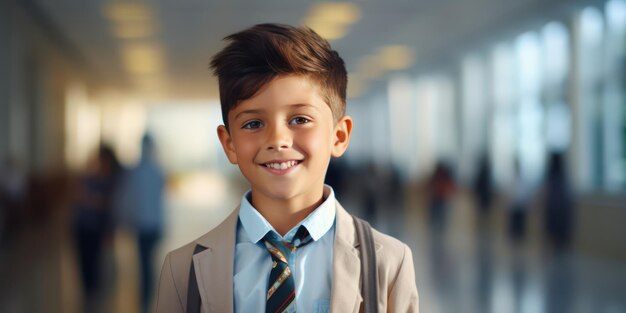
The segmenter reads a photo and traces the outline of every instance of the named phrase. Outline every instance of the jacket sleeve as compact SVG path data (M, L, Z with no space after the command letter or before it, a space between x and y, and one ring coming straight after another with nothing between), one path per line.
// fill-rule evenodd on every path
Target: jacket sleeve
M414 267L412 255L410 248L403 243L403 256L394 282L390 288L388 302L388 312L401 313L419 313L419 299L416 285Z
M175 283L171 262L171 253L166 256L161 272L158 290L156 313L184 313L184 309L178 289Z

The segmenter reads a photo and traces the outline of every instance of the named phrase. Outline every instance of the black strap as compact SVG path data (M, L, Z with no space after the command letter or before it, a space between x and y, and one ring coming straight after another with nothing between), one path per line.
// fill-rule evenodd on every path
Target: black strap
M369 223L359 218L353 216L357 235L360 243L359 247L361 258L361 270L362 284L361 292L364 303L364 313L378 313L378 308L377 271L375 248L371 227Z
M195 273L195 267L193 261L193 257L192 259L190 269L188 284L187 303L187 313L200 313L201 301L200 295L199 293L197 281ZM196 244L193 255L194 255L207 249L207 248Z

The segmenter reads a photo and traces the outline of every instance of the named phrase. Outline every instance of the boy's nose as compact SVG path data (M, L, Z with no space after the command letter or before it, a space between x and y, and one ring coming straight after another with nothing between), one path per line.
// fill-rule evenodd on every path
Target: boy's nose
M266 147L264 147L268 150L281 150L286 149L290 147L292 143L292 139L289 131L283 127L279 126L273 126L275 127L270 127L266 143Z

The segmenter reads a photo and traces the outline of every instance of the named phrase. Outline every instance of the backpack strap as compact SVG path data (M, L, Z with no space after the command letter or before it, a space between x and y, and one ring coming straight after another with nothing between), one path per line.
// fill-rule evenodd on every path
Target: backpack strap
M189 275L187 294L187 308L186 313L200 313L201 303L201 298L199 292L197 281L195 273L195 268L194 263L192 258ZM194 255L207 249L204 247L197 244L192 255Z
M360 243L359 249L361 257L361 270L362 284L361 293L364 303L364 313L378 313L378 294L377 283L378 281L376 255L375 247L370 224L366 221L353 216L357 236Z

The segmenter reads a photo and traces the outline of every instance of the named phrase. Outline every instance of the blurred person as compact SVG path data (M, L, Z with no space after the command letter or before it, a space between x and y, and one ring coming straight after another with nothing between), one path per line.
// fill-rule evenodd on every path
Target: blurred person
M14 232L20 227L21 217L27 191L27 181L25 173L22 170L19 161L14 158L8 157L5 161L4 167L0 173L0 242L6 242L12 239Z
M111 147L104 145L99 148L97 155L90 163L86 174L80 181L78 193L73 206L73 227L80 267L85 298L84 303L85 312L96 312L101 306L100 300L103 290L103 279L102 275L105 244L111 244L113 231L113 194L119 179L121 167Z
M330 44L310 28L276 24L260 24L226 37L228 45L212 58L211 65L218 79L224 125L218 126L218 136L227 157L232 164L236 164L252 188L242 196L240 206L218 226L199 238L167 254L162 269L157 311L170 313L210 311L233 312L352 312L361 307L375 306L383 311L418 312L418 298L411 250L406 244L372 229L364 222L353 217L337 201L332 187L324 184L324 179L331 157L341 157L347 149L352 129L352 119L345 114L347 78L344 62ZM360 290L361 281L367 294Z
M455 183L449 166L444 161L438 161L431 175L428 179L426 187L428 201L429 227L430 232L429 245L431 264L432 272L431 270L432 279L437 291L445 293L450 292L455 286L455 269L452 258L448 252L448 247L445 237L445 233L450 202L456 190Z
M544 225L549 238L554 248L558 251L566 249L571 241L573 220L574 213L572 195L566 173L564 157L562 153L555 153L550 154L549 163L544 185L545 195L545 204Z
M492 281L493 277L492 272L493 261L492 240L488 229L489 223L489 215L491 211L493 196L493 186L490 159L486 152L481 154L478 161L476 174L475 174L472 187L473 191L473 197L477 213L476 224L476 234L475 238L477 274L476 288L478 303L481 312L488 312L490 306L492 290Z
M440 161L436 165L434 170L428 181L427 188L430 227L435 233L441 235L445 229L449 202L456 189L452 175L448 165Z
M402 236L404 229L404 216L405 196L404 183L398 169L390 162L389 162L382 165L380 173L380 188L379 193L382 193L382 198L380 202L381 206L380 210L385 213L385 217L387 224L387 232L394 236Z
M489 230L489 217L491 210L493 195L493 190L491 168L490 160L487 153L483 153L478 160L477 169L473 182L473 197L477 213L476 224L476 233L475 238L477 275L476 288L478 303L480 312L488 312L491 304L491 296L493 289L492 283L493 277L492 268L494 263L492 241Z
M364 218L376 225L380 223L378 213L379 201L383 194L382 190L383 184L380 180L380 176L379 167L373 160L369 160L366 164L365 170L361 174L361 185L362 205L364 209Z
M481 223L486 219L487 219L491 208L493 196L493 192L491 168L490 160L487 154L485 153L479 158L478 169L474 178L473 187L474 197L477 209L479 213L479 223Z
M514 180L511 192L511 203L509 207L509 237L515 242L519 242L524 239L526 231L527 217L533 191L530 183L525 178L522 172L521 165L519 159L516 159L514 165Z
M403 198L401 182L394 169L390 164L379 163L372 159L363 164L363 169L358 171L358 183L360 201L360 205L363 209L363 217L377 227L392 235L397 236L401 234L401 227L394 226L394 221L403 205Z
M404 191L401 177L391 163L370 161L367 172L365 170L363 179L366 185L366 188L363 193L363 205L366 209L366 219L372 221L377 227L394 236L398 236L402 235L403 228L402 217L404 202Z
M154 141L150 135L146 134L142 139L140 160L134 168L128 170L123 177L117 196L117 208L120 212L121 223L136 234L139 251L140 287L142 312L148 312L154 286L154 255L163 234L165 214L164 210L163 195L165 184L165 177L157 161Z
M340 159L332 159L329 164L325 179L325 184L332 186L335 191L336 195L344 195L347 193L346 188L348 184L348 175L349 169L347 164L343 159L339 158Z
M526 291L528 287L528 255L521 247L525 238L528 213L531 201L532 192L530 183L525 178L523 174L521 164L519 159L515 159L514 164L514 179L510 193L511 199L508 209L508 229L509 239L512 244L509 251L510 255L509 261L510 271L510 276L513 299L513 312L522 312L523 302L523 295Z

